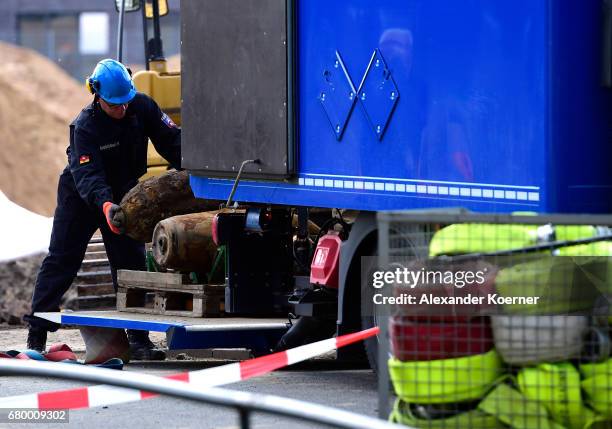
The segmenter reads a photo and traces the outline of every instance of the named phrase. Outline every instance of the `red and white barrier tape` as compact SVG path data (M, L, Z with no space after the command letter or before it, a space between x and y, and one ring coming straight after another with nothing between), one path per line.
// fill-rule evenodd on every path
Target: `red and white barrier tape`
M375 327L359 332L328 339L265 356L227 365L201 370L176 374L164 377L171 379L183 381L197 387L211 387L229 384L265 374L274 370L306 360L373 336L379 332L379 328ZM145 399L158 395L133 389L121 388L104 385L94 386L0 398L0 408L57 409L78 409L112 405Z

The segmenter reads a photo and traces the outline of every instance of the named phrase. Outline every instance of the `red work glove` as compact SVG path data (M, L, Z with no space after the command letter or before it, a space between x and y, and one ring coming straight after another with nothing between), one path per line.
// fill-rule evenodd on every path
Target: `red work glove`
M111 202L105 202L103 205L103 211L106 218L107 223L111 231L116 234L120 234L124 233L125 229L125 216L123 211L120 206L115 204Z

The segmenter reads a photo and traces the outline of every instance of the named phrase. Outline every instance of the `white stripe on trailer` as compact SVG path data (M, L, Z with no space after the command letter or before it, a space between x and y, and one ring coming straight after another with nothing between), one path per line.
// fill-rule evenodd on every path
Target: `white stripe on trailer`
M191 325L184 326L185 330L191 332L214 331L240 331L263 330L274 330L285 329L288 323L282 322L280 323L270 323L248 324L213 324Z
M484 187L493 187L528 190L539 190L540 186L532 186L512 185L491 183L471 182L446 181L432 180L428 180L426 181L433 184L452 185L477 186ZM376 180L389 181L393 180L403 182L423 183L423 181L419 179L405 179L394 177L364 176L341 175L325 174L305 173L305 176L315 177L338 178L369 180Z
M529 202L530 201L539 201L540 195L539 197L539 193L535 193L531 192L528 195Z

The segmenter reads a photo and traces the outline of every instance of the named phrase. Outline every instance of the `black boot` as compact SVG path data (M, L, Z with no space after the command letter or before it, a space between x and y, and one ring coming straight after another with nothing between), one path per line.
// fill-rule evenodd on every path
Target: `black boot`
M43 328L31 326L28 331L27 344L27 348L31 350L35 350L42 353L46 348L47 334L47 330Z
M130 349L131 360L165 360L166 356L164 351L155 347L155 345L149 340L149 331L135 330L127 330Z

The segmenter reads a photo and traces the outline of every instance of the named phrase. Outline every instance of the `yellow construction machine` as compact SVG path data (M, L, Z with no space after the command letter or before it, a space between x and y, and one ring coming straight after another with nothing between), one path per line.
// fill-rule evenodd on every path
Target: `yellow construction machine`
M169 115L176 125L181 126L181 78L180 71L168 71L166 59L163 54L160 24L160 18L168 13L168 7L167 0L116 0L116 8L120 14L118 34L118 60L122 62L123 17L124 13L140 11L143 16L143 32L145 43L145 55L146 69L136 72L133 77L134 83L138 91L151 96L165 113ZM151 142L149 142L147 164L148 168L146 173L141 180L158 175L166 171L169 163L156 151ZM148 27L152 23L153 29L153 37L148 39Z

